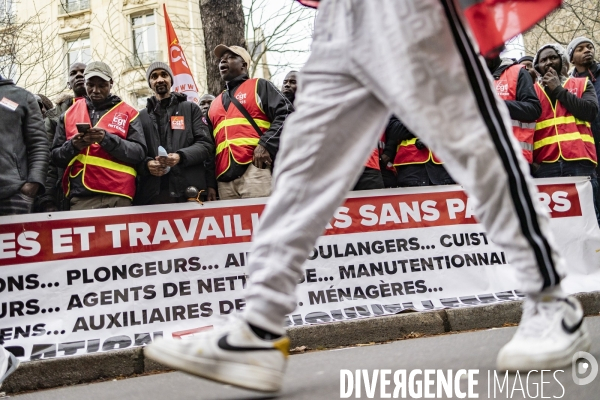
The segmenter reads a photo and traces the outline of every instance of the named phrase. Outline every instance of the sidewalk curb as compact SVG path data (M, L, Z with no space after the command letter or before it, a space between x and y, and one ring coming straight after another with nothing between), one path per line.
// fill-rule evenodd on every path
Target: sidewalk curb
M452 332L500 327L519 323L521 315L521 302L516 301L464 308L449 309L393 315L289 328L288 333L291 339L291 349L304 346L306 350L324 349L368 343L374 343ZM144 357L142 347L94 354L22 363L20 368L4 382L1 390L7 394L87 383L96 381L134 376L140 374L167 371L167 368ZM600 314L600 292L576 294L582 304L587 317Z

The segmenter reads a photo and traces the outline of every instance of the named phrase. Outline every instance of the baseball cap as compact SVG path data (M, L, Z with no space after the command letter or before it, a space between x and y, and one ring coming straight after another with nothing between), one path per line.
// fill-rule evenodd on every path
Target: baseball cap
M214 54L220 59L226 51L230 51L235 54L243 58L243 59L249 67L251 61L251 57L247 50L242 47L238 46L228 46L221 44L214 49Z
M112 71L109 66L105 63L100 61L95 61L88 64L84 71L84 77L86 80L92 77L96 76L101 78L107 81L111 80L113 76Z

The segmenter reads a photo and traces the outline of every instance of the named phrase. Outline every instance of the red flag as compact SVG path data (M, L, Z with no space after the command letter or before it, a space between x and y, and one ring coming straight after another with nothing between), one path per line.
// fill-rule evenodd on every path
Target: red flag
M465 16L478 43L482 54L486 55L501 46L508 40L526 31L551 12L562 4L562 0L461 0Z
M185 94L187 95L189 101L199 104L199 98L198 89L194 79L190 68L174 29L168 16L165 3L163 4L164 14L167 34L167 38L169 57L169 64L172 71L174 80L173 85L173 91Z

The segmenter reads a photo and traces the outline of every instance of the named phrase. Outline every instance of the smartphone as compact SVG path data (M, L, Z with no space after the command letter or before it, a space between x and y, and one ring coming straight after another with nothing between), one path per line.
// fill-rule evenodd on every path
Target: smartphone
M77 132L85 134L91 127L89 123L76 123Z

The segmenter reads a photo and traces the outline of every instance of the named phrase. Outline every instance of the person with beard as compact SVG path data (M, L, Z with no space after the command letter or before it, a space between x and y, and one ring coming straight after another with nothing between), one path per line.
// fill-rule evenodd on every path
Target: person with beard
M600 104L600 64L595 61L595 47L593 43L590 39L583 37L579 37L571 41L567 48L568 57L575 67L572 72L572 77L583 78L588 78L594 86L598 101ZM591 124L591 127L595 142L597 156L600 152L600 110ZM597 166L596 170L597 174L600 173L600 168ZM597 203L597 207L600 211L600 204ZM600 197L596 199L600 202Z
M102 62L97 61L89 64L85 69L84 74L87 97L76 99L73 105L60 117L52 148L52 158L57 167L65 169L62 181L62 187L66 197L70 199L70 210L77 210L131 206L136 188L136 165L146 158L146 145L137 110L123 102L119 97L111 94L113 83L112 72L109 66Z
M287 97L289 101L293 104L295 100L295 95L297 88L297 71L293 70L293 71L288 72L283 81L282 88L282 93Z
M216 97L210 94L205 94L200 97L199 101L199 105L200 109L202 112L203 117L207 118L208 116L208 109L209 111L211 105L215 98Z
M47 112L44 120L46 132L50 145L52 145L60 116L64 114L73 104L75 99L84 97L86 94L84 72L87 64L81 63L74 63L69 67L67 87L72 90L72 94L62 96L56 103L55 107ZM64 211L69 209L69 203L62 190L62 182L61 178L64 171L56 166L52 159L50 159L44 194L38 197L36 209L42 212Z
M592 83L586 78L568 77L564 72L564 67L570 65L565 49L558 44L548 44L541 47L534 59L534 65L541 76L535 87L536 92L542 107L542 114L537 121L534 135L533 172L534 177L539 178L569 176L588 176L591 180L595 204L597 195L598 185L596 172L597 158L596 148L591 128L591 122L595 120L598 114L598 99ZM595 205L597 218L600 220L598 209Z
M186 189L192 185L201 193L201 199L216 200L216 181L213 174L208 175L204 164L212 160L214 149L207 125L204 123L201 109L193 103L188 101L186 95L171 91L173 83L173 73L166 63L156 61L150 65L146 73L148 84L155 94L147 100L146 108L139 112L148 151L145 160L138 167L139 179L134 203L140 205L177 203L187 201ZM158 151L160 145L168 152L167 156L160 156Z
M533 140L535 128L535 122L539 117L541 113L541 107L540 102L536 94L531 76L527 71L526 67L509 58L502 58L498 55L495 57L490 57L486 58L486 64L494 79L494 87L499 97L504 101L508 108L511 119L513 133L519 142L525 159L531 164L533 161Z

